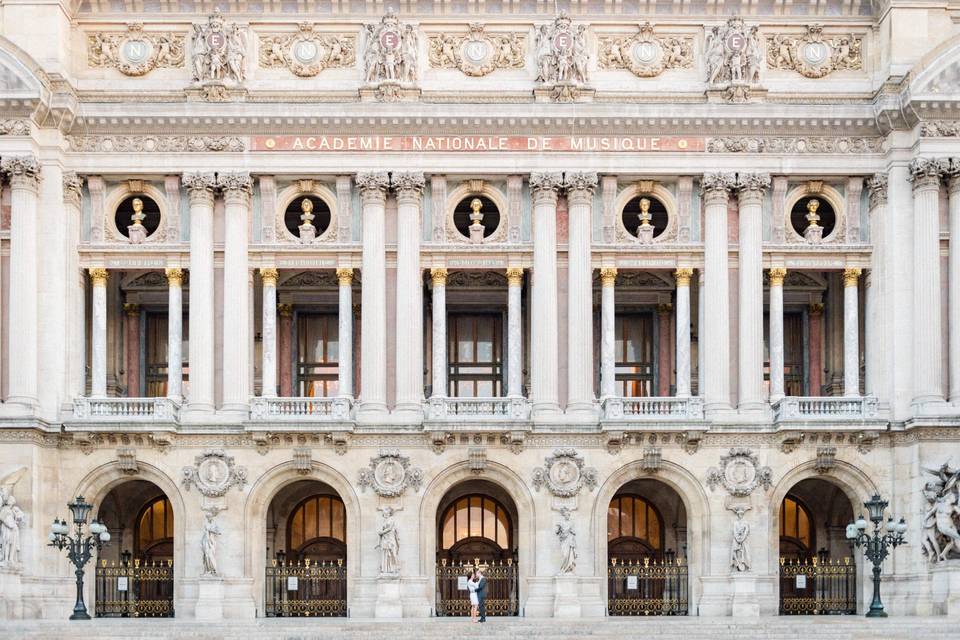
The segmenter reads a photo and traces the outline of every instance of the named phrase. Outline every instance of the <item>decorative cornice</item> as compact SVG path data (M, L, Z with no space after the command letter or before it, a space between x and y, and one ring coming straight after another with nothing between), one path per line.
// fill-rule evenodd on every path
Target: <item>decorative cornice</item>
M91 135L87 136L66 136L70 151L77 152L96 152L107 153L130 152L198 152L243 152L246 148L244 138L236 136L172 135Z
M0 135L27 136L31 134L31 128L29 120L21 119L7 119L0 121Z
M888 175L885 173L877 173L869 177L864 181L869 192L869 205L871 209L887 204L888 180Z
M941 120L939 121L928 121L920 123L920 137L960 137L960 120L953 120L949 121Z

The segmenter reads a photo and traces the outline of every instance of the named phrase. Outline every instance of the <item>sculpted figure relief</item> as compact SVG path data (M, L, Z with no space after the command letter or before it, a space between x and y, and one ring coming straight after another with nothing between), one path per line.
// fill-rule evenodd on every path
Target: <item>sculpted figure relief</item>
M13 493L13 488L26 471L26 467L21 467L6 475L0 482L0 568L10 569L15 571L21 569L21 543L20 538L21 528L25 521L25 515L18 505Z
M835 71L850 70L863 70L862 39L851 34L843 34L825 39L821 25L809 25L804 34L777 34L767 39L766 46L767 67L771 69L794 70L807 78L821 78Z
M551 24L539 25L536 29L536 54L538 73L537 81L544 84L562 84L566 83L583 84L588 83L587 72L588 57L585 40L586 24L573 27L570 17L562 11Z
M356 55L356 36L341 34L327 34L316 32L313 23L301 23L298 27L298 32L291 34L260 34L259 63L262 68L287 68L298 77L311 77L328 68L345 68L354 66Z
M757 27L746 27L742 18L734 17L729 19L725 25L713 27L707 34L705 41L705 53L708 85L712 88L728 88L728 99L734 101L744 101L749 93L747 86L759 84L763 57L763 49L761 45Z
M743 505L738 505L732 509L736 515L736 519L733 526L733 539L731 553L731 567L737 572L745 572L750 570L751 564L751 558L747 541L750 531L749 524L743 520L743 515L751 507Z
M141 76L157 68L178 68L184 65L185 35L169 32L144 32L142 23L129 24L127 32L114 33L100 32L87 35L87 57L89 66L95 68L115 68L127 76Z
M413 26L409 24L401 24L395 12L390 8L379 24L368 24L364 26L366 34L366 47L364 55L365 80L369 85L383 82L396 83L414 83L418 77L417 64L418 36Z
M218 8L208 19L207 24L193 24L192 57L193 82L197 84L214 83L222 83L227 80L239 85L245 81L245 70L246 42L244 33L236 23L226 25Z
M379 541L376 547L380 553L380 575L398 575L400 570L399 557L399 536L394 515L396 510L392 507L387 506L380 509L382 516L382 520L378 532Z
M556 525L556 534L560 543L561 553L561 563L559 573L563 575L575 573L577 559L578 555L577 550L576 533L571 520L571 513L568 507L563 507L560 511L562 517L562 521Z
M431 67L438 68L455 68L470 76L481 76L489 74L496 69L505 68L522 69L524 65L524 37L518 33L486 33L482 23L470 23L469 34L459 36L447 33L431 36L429 40L428 56Z
M930 562L934 563L960 557L960 468L954 469L949 466L949 462L945 462L937 469L924 469L929 474L936 478L925 484L923 494L928 504L923 520L924 534L922 549Z
M222 531L213 519L226 507L208 506L202 508L205 514L205 520L200 540L202 556L203 575L208 576L218 576L216 557L216 538L222 535Z
M693 39L688 37L674 36L655 36L653 26L648 22L639 27L638 32L631 36L621 36L617 37L605 36L599 38L598 67L609 69L628 69L639 77L654 77L669 69L690 68L693 64Z

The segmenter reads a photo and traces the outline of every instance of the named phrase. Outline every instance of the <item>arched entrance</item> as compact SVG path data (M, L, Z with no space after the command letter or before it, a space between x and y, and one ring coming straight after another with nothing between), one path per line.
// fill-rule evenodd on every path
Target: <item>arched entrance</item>
M689 607L689 587L687 553L687 516L683 501L673 488L664 483L649 479L637 479L624 484L611 499L607 512L608 615L687 615Z
M456 616L469 615L469 600L464 581L469 571L476 567L482 568L488 582L486 606L487 616L510 616L519 614L518 585L517 508L507 492L497 485L487 481L473 480L458 484L449 490L440 502L437 513L436 586L436 611L438 616Z
M265 612L268 617L313 616L347 616L347 523L345 506L342 499L332 487L319 481L304 480L291 483L279 491L273 499L267 513L265 587Z
M776 515L776 529L779 533L780 615L855 614L857 601L856 578L857 569L845 536L845 525L853 521L853 510L849 498L841 488L824 479L809 478L796 483L783 498Z
M151 482L137 479L121 483L110 490L101 503L97 517L109 528L114 544L109 545L100 552L95 574L95 616L100 617L172 617L174 613L174 513L168 496L156 485Z

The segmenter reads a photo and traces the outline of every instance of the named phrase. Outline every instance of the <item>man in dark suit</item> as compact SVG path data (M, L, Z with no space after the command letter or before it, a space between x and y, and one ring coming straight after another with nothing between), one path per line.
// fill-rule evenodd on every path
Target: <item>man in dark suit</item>
M486 621L486 606L487 584L487 580L483 573L482 569L478 569L477 572L479 576L479 580L476 593L478 598L479 620L482 623Z

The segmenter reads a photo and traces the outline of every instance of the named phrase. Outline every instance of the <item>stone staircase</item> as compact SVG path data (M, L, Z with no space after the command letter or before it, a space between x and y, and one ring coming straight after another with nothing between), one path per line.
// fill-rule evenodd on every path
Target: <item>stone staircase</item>
M553 640L588 637L592 640L625 640L639 638L662 640L875 640L947 640L960 639L960 621L949 618L896 618L869 620L861 616L815 617L786 617L738 619L732 618L627 618L567 621L558 619L492 619L485 625L475 625L463 618L385 620L347 619L262 619L246 621L200 622L189 620L144 619L140 620L100 619L89 621L0 621L0 638L58 640L153 639L216 640L234 638L265 640L458 640L474 637L526 640Z

